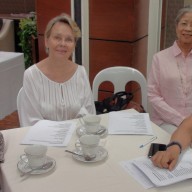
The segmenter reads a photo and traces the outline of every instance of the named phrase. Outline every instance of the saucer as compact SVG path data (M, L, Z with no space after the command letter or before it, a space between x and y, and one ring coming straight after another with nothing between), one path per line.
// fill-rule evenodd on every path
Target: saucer
M85 126L84 128L81 124L78 128L77 126L76 132L79 137L80 137L86 134L95 134L93 133L88 133L85 128ZM98 131L102 129L106 130L100 135L101 134L97 134L102 138L107 136L108 132L107 128L101 125L99 130Z
M108 155L108 153L106 149L100 146L98 146L98 148L97 153L95 158L89 161L85 160L86 159L82 156L74 155L74 154L72 155L75 160L76 158L76 160L88 163L91 163L101 161L105 159ZM73 152L79 153L77 154L82 154L82 151L76 150Z
M49 161L53 162L52 166L46 169L40 169L32 171L30 174L34 175L39 174L43 174L48 172L53 169L56 165L56 161L52 158L47 156L46 158L47 158L46 162L50 162ZM29 167L28 160L26 157L25 161L21 160L18 162L17 167L20 172L25 173L30 171L32 169Z

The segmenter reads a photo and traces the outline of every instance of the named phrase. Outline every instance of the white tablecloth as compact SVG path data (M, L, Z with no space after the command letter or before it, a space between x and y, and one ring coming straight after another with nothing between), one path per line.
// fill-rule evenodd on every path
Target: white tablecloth
M0 52L0 119L4 118L7 114L8 115L17 109L16 101L17 99L17 95L19 90L22 86L23 80L23 74L25 69L24 64L24 58L23 53L7 52Z
M63 191L68 192L146 192L144 191L155 192L159 191L164 192L188 192L192 191L191 180L184 181L170 186L157 188L153 188L146 190L119 165L119 162L122 161L136 158L147 154L150 145L148 145L143 148L139 148L139 146L149 140L152 136L138 135L109 135L106 139L105 147L108 151L109 155L105 161L94 163L85 163L74 160L70 154L64 152L65 148L61 147L49 147L47 155L54 158L56 161L56 169L52 172L41 175L32 175L28 177L21 178L18 170L17 169L17 164L23 151L26 146L20 145L20 141L23 139L29 128L21 128L3 131L2 132L5 138L5 144L6 148L5 157L5 162L1 164L1 168L4 190L4 192L24 192L22 191L31 192L59 192ZM170 137L168 134L152 123L154 132L159 138L154 142L160 142L167 143ZM66 148L73 150L75 141L76 141L78 137L75 131L68 147ZM104 114L102 117L101 125L107 126L108 122L108 115Z

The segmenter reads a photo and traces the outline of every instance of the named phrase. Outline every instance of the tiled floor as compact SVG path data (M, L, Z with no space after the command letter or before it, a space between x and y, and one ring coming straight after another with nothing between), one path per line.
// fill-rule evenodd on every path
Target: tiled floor
M0 120L0 130L2 130L16 128L20 127L19 122L18 114L16 110L15 112L14 112L11 114L5 117L4 119Z

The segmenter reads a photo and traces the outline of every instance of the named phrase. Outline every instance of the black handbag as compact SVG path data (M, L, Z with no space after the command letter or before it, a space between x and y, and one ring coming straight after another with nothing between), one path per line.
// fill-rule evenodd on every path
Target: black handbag
M118 111L126 109L129 103L133 98L133 93L127 93L126 91L122 91L114 94L110 97L106 98L102 101L95 101L95 105L97 114L102 114L107 113L113 111Z

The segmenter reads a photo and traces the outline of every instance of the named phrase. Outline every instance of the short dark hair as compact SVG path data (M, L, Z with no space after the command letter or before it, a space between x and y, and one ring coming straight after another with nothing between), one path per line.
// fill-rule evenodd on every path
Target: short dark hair
M184 7L179 10L175 19L175 24L177 25L184 14L191 12L192 12L192 5L188 5Z

